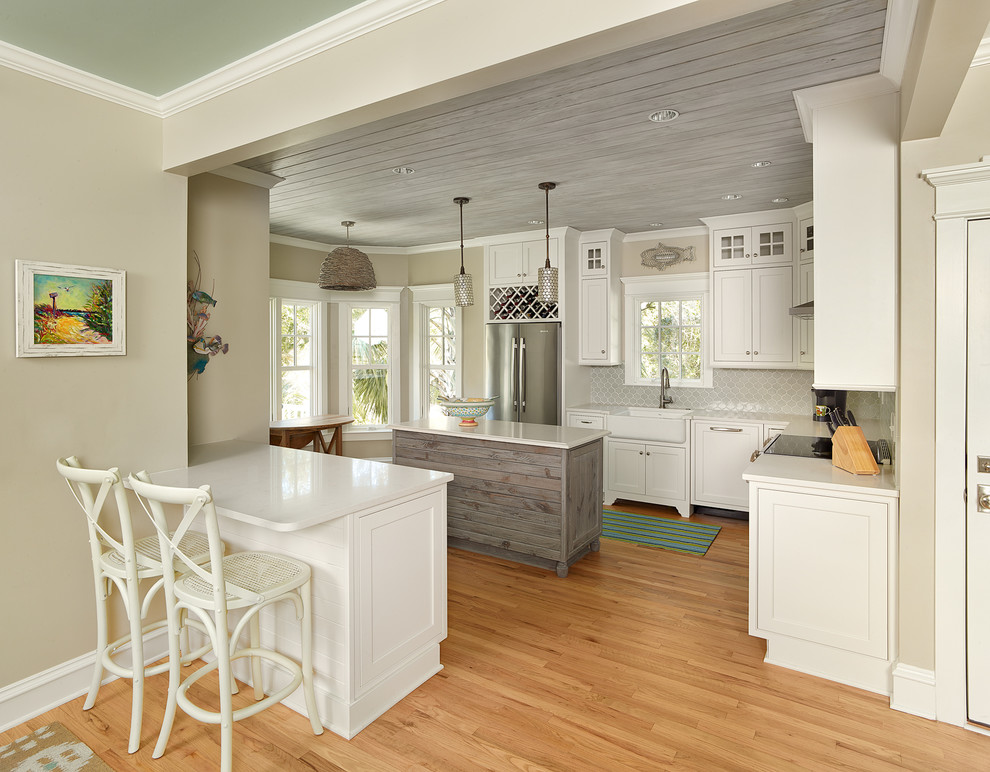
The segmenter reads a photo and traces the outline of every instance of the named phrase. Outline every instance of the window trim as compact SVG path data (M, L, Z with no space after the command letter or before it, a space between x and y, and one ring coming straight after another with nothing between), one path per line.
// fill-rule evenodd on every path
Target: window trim
M331 301L338 304L338 347L340 363L338 369L338 412L353 416L351 368L351 311L355 308L386 308L389 312L389 350L387 366L390 375L389 386L389 423L400 422L401 396L404 391L404 385L401 380L402 374L400 307L401 287L380 287L374 290L358 294L337 292L331 293ZM385 433L388 425L351 425L346 426L346 433Z
M281 368L278 342L280 338L280 307L283 302L314 304L313 335L313 350L315 379L314 396L312 404L313 416L327 413L328 395L328 310L325 294L308 283L283 280L271 279L269 283L269 312L270 318L269 339L269 412L271 421L278 420L278 405L276 395L280 393L280 380Z
M685 274L662 277L647 276L622 278L624 301L624 383L628 385L659 386L659 380L654 378L643 378L640 374L640 341L637 312L641 302L701 298L702 354L702 377L700 381L680 379L671 379L671 387L682 388L713 388L713 372L711 351L712 333L710 282L709 274L700 274Z
M463 321L462 308L456 306L452 282L443 284L413 286L409 288L412 295L413 306L412 385L410 399L410 411L412 420L427 416L428 380L429 364L427 330L429 309L437 307L454 307L455 342L456 348L455 381L457 385L456 396L461 397L463 392L462 363Z

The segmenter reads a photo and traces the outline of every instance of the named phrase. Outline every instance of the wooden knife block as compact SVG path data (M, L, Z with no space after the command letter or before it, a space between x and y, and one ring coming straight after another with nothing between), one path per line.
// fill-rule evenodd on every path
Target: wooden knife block
M832 438L832 465L854 474L869 475L879 475L879 468L874 458L861 428L857 426L842 426L837 428Z

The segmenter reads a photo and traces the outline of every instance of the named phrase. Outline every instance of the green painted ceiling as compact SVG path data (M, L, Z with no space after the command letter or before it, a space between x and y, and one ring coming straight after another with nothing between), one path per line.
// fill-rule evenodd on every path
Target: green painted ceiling
M0 40L153 96L162 95L361 3L357 0L0 0Z

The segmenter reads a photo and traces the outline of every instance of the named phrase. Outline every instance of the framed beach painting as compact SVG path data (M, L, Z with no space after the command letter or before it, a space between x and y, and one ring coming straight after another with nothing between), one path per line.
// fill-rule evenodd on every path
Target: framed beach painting
M125 271L116 269L17 260L16 265L16 357L88 356L124 355L126 351L125 332Z

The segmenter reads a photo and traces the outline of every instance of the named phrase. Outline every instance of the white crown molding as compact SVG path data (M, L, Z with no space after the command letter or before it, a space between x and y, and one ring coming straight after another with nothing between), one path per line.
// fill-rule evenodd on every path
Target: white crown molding
M813 142L813 114L816 109L862 99L896 93L899 89L892 81L880 74L874 74L795 91L793 95L806 141Z
M932 186L937 187L944 185L967 184L977 182L985 182L990 181L990 160L985 157L978 163L964 164L934 169L922 170L920 176Z
M159 100L155 97L47 58L4 42L0 40L0 65L127 107L151 115L162 117Z
M0 41L0 64L19 71L161 118L170 116L313 56L321 53L438 4L445 0L368 0L362 3L159 97L136 90Z
M214 170L208 173L218 176L250 184L259 187L270 189L285 180L284 178L251 169L234 164Z
M981 66L990 64L990 38L984 38L978 48L973 60L971 67Z
M911 39L916 21L918 8L918 0L899 0L887 4L883 41L881 50L880 75L892 82L898 90L901 85L910 47Z
M444 1L440 0L367 0L365 2L278 42L164 95L159 100L162 117L170 116L246 84L393 23Z

